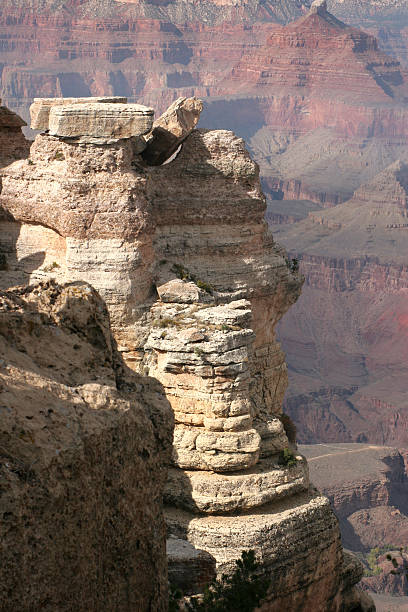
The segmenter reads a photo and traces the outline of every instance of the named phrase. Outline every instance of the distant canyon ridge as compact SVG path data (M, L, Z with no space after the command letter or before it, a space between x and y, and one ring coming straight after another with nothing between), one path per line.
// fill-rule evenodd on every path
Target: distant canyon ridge
M314 3L298 0L135 1L91 0L61 2L5 1L0 10L0 68L2 101L28 120L28 108L34 97L121 95L163 111L178 96L198 96L206 103L200 127L232 129L245 138L260 167L263 187L268 199L267 219L276 237L299 262L306 279L302 297L280 325L280 336L289 361L290 388L285 407L296 423L300 442L362 442L404 446L408 445L406 398L408 331L408 269L403 257L408 225L408 8L404 0L334 0Z

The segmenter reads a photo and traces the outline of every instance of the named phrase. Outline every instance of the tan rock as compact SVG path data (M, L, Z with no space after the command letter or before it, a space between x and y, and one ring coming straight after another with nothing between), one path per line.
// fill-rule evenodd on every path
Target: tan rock
M200 515L167 506L166 511L167 523L171 534L184 533L187 539L197 548L203 548L216 559L218 575L235 569L235 561L241 557L242 550L258 550L258 558L270 580L270 588L267 600L260 608L263 612L280 612L284 610L338 612L351 611L358 602L358 595L351 586L348 573L349 559L344 561L337 521L326 498L314 492L302 492L290 497L264 505L253 512L216 516ZM371 606L367 611L374 612L375 608ZM344 581L343 570L348 574Z
M0 293L0 384L1 406L0 463L0 609L5 612L16 610L23 612L44 609L62 611L115 610L122 612L152 609L165 612L168 604L165 553L165 536L161 498L171 448L172 426L171 411L158 386L124 368L111 336L107 308L95 290L85 283L72 283L62 286L50 282Z
M76 104L105 103L127 103L127 97L111 96L113 97L98 97L68 98L34 98L34 102L30 105L31 129L36 130L47 131L49 128L49 119L50 109L55 106L60 106Z
M202 550L198 550L190 543L185 540L171 536L167 541L167 554L169 581L173 587L177 588L185 595L193 594L201 591L216 577L216 563L214 558L208 553Z
M153 128L151 134L146 137L147 141L147 146L142 155L143 159L150 165L160 165L170 158L180 145L196 126L198 122L203 106L202 101L195 98L178 98L153 124Z
M229 513L258 507L270 502L296 494L309 488L309 480L307 462L299 455L296 465L289 470L268 459L260 461L252 469L241 472L215 474L204 471L182 471L174 468L170 470L165 493L166 503L189 510L195 513L202 512L209 514Z
M60 138L75 139L80 142L98 144L106 144L122 139L127 139L143 135L152 128L154 110L138 104L102 103L77 104L51 106L49 114L49 134Z
M258 168L249 155L242 140L230 132L193 130L172 162L159 167L147 167L128 140L100 146L78 146L50 136L38 136L31 152L32 164L17 162L3 171L2 205L17 221L2 224L8 269L0 278L3 284L24 276L34 280L40 275L89 280L102 291L110 312L114 334L130 367L160 381L176 417L173 451L173 468L166 494L173 507L167 514L169 532L216 558L218 572L231 572L243 549L259 551L262 570L271 582L271 593L263 609L270 612L283 610L342 612L353 580L345 580L338 525L326 499L307 491L307 472L301 458L292 466L279 465L279 452L290 445L279 417L287 384L287 367L275 333L277 323L298 297L303 278L287 264L286 252L273 239L264 220L265 200L260 188ZM116 397L109 392L99 392L94 380L81 385L81 401L88 397L102 410ZM66 112L62 107L51 112Z

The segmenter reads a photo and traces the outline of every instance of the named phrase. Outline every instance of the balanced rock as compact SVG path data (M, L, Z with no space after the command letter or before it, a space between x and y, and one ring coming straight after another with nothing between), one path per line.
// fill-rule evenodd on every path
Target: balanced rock
M127 139L140 136L150 131L153 123L154 110L138 104L104 103L86 103L78 104L51 106L49 117L49 131L50 135L66 139L73 139L78 142L98 144L107 144L122 139Z
M127 97L111 96L113 97L91 97L75 98L71 97L67 98L34 98L34 103L30 106L31 128L34 130L38 130L47 131L49 128L49 119L50 109L55 106L63 106L75 104L94 103L127 103Z
M180 97L153 123L153 131L146 137L148 144L142 155L143 159L150 165L160 165L166 161L174 153L180 145L196 126L203 108L203 102L196 98L184 98Z

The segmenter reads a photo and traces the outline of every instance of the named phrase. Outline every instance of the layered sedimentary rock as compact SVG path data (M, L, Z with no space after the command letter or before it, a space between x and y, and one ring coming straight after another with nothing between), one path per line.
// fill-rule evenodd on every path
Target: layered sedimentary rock
M227 99L210 101L208 114L212 119L219 115L228 127L240 129L249 139L268 188L268 181L280 181L284 197L291 200L290 187L294 180L301 186L302 197L310 193L309 199L323 203L347 199L360 184L385 167L384 162L407 156L407 76L399 62L381 51L375 38L342 22L326 10L326 2L314 6L307 15L288 25L274 27L264 45L244 52L241 59L221 86L231 96ZM273 188L269 193L276 198Z
M304 219L292 224L276 226L277 234L294 255L302 259L301 267L306 277L306 285L301 300L282 324L281 333L289 359L292 383L290 394L287 398L287 409L298 425L299 438L305 442L328 442L341 441L406 446L406 396L407 312L406 297L408 282L405 257L407 224L408 172L406 163L397 162L356 191L352 199L329 210L306 211ZM281 210L291 211L291 203L281 202Z
M38 135L28 158L4 168L1 204L10 216L0 227L7 268L1 282L6 285L25 277L89 280L101 293L109 308L113 330L122 354L131 368L159 380L176 417L172 464L165 493L167 523L170 536L187 541L198 551L186 551L195 564L193 582L200 586L203 566L210 570L212 557L219 573L232 570L243 549L255 549L271 585L263 610L299 609L352 610L361 600L352 585L362 576L357 563L343 557L338 526L327 499L310 487L306 461L299 454L288 464L282 460L282 451L296 450L292 433L282 414L282 399L287 385L286 362L275 335L276 323L299 296L302 280L268 230L264 217L265 200L260 188L258 169L246 150L243 140L228 131L193 130L185 139L176 158L164 166L149 166L134 150L131 138L103 145L73 143L48 134ZM371 610L369 600L361 608Z
M408 506L406 493L408 485L408 480L403 458L397 449L363 444L340 444L301 445L301 451L307 457L312 480L323 493L328 496L340 522L343 542L346 548L354 551L365 552L377 546L408 546Z
M97 103L127 103L127 97L113 97L77 98L51 98L47 99L43 98L35 98L33 103L30 107L31 127L34 130L49 131L50 112L52 107L72 104Z
M168 404L156 381L138 376L124 366L111 335L107 308L94 289L84 283L70 283L60 286L52 281L0 292L0 385L1 407L0 447L1 462L0 529L1 564L0 569L0 607L3 612L41 610L96 610L100 611L167 610L167 570L165 560L165 535L162 506L162 494L171 447L172 417Z

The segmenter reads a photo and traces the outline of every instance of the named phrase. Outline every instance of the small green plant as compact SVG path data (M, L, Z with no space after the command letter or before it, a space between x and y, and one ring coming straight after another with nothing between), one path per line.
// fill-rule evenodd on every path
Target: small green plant
M230 331L230 327L226 324L222 324L221 326L221 330L224 331Z
M182 280L186 281L193 282L201 289L205 291L210 294L214 293L213 292L213 288L210 284L203 281L199 279L192 273L180 264L175 263L177 264L173 264L172 269L173 273Z
M232 575L223 574L220 579L212 581L205 590L202 597L193 597L186 604L186 609L190 612L253 612L259 605L266 595L269 587L269 581L259 573L259 567L253 550L242 552L241 558L236 561L236 568Z
M169 606L168 608L169 612L179 612L180 608L180 600L182 599L183 595L180 589L175 588L174 586L170 584L169 587Z
M298 258L292 258L290 261L286 256L285 258L286 264L288 268L291 272L297 272L299 269L299 262Z
M60 265L55 261L50 264L50 265L45 267L44 270L46 272L50 272L56 269L60 268Z
M28 165L34 165L34 164L33 160L29 159L26 161L28 161Z
M163 318L158 321L158 327L162 328L166 328L174 324L174 321L170 318Z
M213 292L213 289L211 285L210 284L200 280L197 280L196 283L197 286L201 289L210 294L214 293Z
M282 465L290 468L296 465L297 461L296 457L290 448L286 448L281 451L279 458L279 463Z
M202 356L204 352L201 348L197 347L194 347L194 352L196 355L201 357Z
M382 547L373 547L365 556L365 561L366 567L363 574L368 577L381 574L384 570L378 564L378 559L388 551L395 551L397 547L394 545L385 545ZM404 562L402 567L395 558L389 553L385 557L392 562L393 568L390 573L394 575L399 575L406 574L408 570L405 566ZM401 555L404 551L404 548L400 548Z
M64 155L61 151L56 151L53 157L53 160L57 161L61 161L65 160L65 156Z

